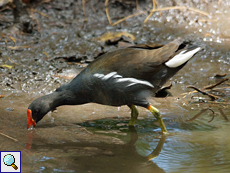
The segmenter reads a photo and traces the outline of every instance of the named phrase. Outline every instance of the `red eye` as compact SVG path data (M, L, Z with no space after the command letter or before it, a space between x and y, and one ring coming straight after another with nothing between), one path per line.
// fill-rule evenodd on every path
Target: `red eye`
M37 114L39 113L39 110L35 110L34 113Z

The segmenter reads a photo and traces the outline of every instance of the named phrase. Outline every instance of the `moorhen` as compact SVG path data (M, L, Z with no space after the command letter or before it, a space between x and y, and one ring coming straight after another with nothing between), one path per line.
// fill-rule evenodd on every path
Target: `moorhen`
M137 106L145 107L156 117L163 133L167 133L167 131L161 116L159 110L152 106L147 100L148 97L155 94L167 80L176 74L196 53L202 49L201 47L192 45L188 46L183 39L179 38L165 45L156 45L155 47L141 46L135 46L116 50L102 55L91 63L69 83L61 86L52 93L36 99L30 104L27 111L28 119L28 129L32 125L34 126L50 111L55 109L56 107L64 105L77 105L89 103L96 103L105 105L116 106L128 105L131 110L131 119L128 125L133 126L138 116Z

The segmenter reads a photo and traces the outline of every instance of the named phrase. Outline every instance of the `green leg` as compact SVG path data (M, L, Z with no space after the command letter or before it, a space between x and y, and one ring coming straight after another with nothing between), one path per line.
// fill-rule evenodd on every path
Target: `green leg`
M160 114L160 111L156 108L151 105L149 105L147 109L155 116L161 128L163 134L164 132L164 134L168 133L166 127Z
M139 114L137 109L135 105L128 105L131 110L131 120L129 122L129 126L134 126L137 119L138 115Z

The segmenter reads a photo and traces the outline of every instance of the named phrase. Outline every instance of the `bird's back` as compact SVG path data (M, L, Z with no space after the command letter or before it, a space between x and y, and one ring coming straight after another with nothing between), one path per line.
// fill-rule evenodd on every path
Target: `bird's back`
M127 48L119 49L105 54L101 56L93 62L85 69L87 73L91 74L98 73L102 73L104 74L112 72L116 72L124 77L134 77L140 79L147 79L146 73L150 75L155 73L160 70L164 62L168 61L171 57L176 51L183 41L184 40L178 39L168 44L163 46L145 47L141 47L135 46Z
M133 102L136 98L138 101L145 100L146 95L150 95L149 91L154 94L160 89L165 82L184 66L189 59L183 61L180 65L176 64L176 67L171 68L175 63L171 60L182 52L186 50L182 39L177 39L163 46L147 47L138 47L138 46L121 49L107 53L99 57L80 73L71 83L75 83L80 82L82 88L91 100L89 101L104 104L114 105L133 104L139 105L135 103L127 103L129 102ZM188 56L191 58L195 53ZM171 64L168 67L165 63Z

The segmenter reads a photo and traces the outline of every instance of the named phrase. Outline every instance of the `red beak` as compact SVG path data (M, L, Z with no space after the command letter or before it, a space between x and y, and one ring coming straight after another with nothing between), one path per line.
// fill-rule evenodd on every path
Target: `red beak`
M32 112L29 108L27 111L28 121L28 128L32 127L31 126L32 124L34 128L36 126L36 122L33 120L32 116Z

